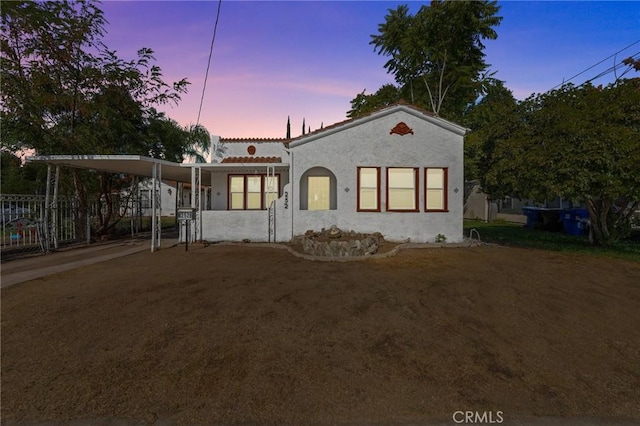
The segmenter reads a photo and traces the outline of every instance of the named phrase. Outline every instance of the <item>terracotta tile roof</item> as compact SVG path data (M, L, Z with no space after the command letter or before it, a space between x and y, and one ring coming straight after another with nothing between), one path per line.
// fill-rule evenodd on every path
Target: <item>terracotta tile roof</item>
M281 157L271 156L273 157L228 157L223 159L220 163L281 163Z
M277 143L275 142L285 143L291 139L284 138L224 138L220 137L220 142L229 143Z

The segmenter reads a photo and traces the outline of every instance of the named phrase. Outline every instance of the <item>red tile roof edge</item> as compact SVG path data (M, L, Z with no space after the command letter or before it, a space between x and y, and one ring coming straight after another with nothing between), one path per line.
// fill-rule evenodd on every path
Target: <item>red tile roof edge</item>
M222 159L221 163L229 164L230 163L236 163L234 164L241 163L281 163L281 157L271 156L273 157L229 157Z
M400 101L384 106L375 109L367 113L332 124L323 128L312 131L303 135L291 138L220 138L220 142L251 142L255 143L268 142L280 142L286 145L299 139L307 137L310 135L318 134L323 132L346 124L350 122L371 116L383 110L392 108L398 106L405 106L425 115L440 118L440 117L432 112L405 101L401 99Z
M284 138L224 138L220 137L220 142L241 143L245 142L250 143L269 143L280 142L285 143L291 139Z
M403 100L384 106L380 107L369 112L361 115L338 122L323 128L315 130L309 133L288 140L284 139L283 143L288 144L295 140L309 136L309 135L318 134L327 130L335 128L346 124L353 121L368 117L377 113L383 110L392 108L398 106L405 106L410 108L420 113L433 117L439 117L439 116L429 111L422 108L416 106Z

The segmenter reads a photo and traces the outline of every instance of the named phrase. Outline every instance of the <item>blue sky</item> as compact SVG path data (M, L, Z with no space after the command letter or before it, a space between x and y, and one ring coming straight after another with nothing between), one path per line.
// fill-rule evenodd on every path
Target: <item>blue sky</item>
M386 59L375 53L369 42L389 9L407 3L414 13L424 2L352 1L251 1L223 0L200 122L213 134L225 137L285 137L287 116L291 117L293 137L300 134L303 117L312 130L344 120L352 98L364 89L369 93L375 92L382 84L394 82L382 67ZM629 45L638 42L618 55L617 60L640 53L640 2L544 1L500 1L503 23L497 28L498 40L486 42L487 63L520 100L535 92L544 92ZM151 47L167 81L176 81L185 77L192 83L189 92L178 106L164 108L168 115L184 125L196 122L218 2L213 1L106 1L101 6L108 21L105 43L126 59L133 59L138 48ZM615 61L611 58L572 81L579 84L612 66ZM605 84L613 79L613 73L593 83Z

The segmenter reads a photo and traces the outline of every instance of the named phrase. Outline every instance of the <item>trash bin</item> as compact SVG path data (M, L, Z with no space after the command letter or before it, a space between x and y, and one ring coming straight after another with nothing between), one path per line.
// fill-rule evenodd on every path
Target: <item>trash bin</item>
M565 234L576 236L583 236L587 235L588 229L589 215L587 209L570 209L565 212L563 216L563 226Z
M582 208L577 209L573 209L573 213L574 221L576 222L576 226L578 234L577 235L583 236L588 234L589 222L590 219L588 209Z
M525 226L528 228L534 229L539 221L539 209L535 207L522 207L523 214L527 217L526 224Z

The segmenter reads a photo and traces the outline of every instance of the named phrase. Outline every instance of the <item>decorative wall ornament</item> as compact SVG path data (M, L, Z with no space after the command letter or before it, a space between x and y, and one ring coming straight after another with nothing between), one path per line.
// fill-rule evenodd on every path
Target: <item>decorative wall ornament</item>
M248 154L250 155L254 155L256 151L256 149L254 145L250 145L247 149Z
M395 127L391 129L390 134L397 134L401 136L403 136L407 134L414 134L413 130L407 126L407 124L403 122L399 122Z

